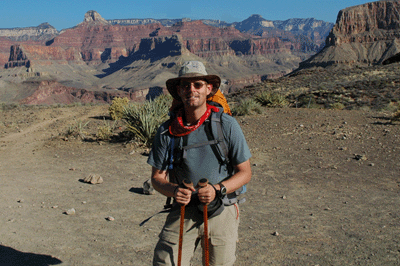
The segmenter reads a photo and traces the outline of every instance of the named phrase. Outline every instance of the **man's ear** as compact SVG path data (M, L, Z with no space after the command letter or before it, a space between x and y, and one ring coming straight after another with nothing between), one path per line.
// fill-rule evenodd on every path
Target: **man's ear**
M208 84L206 88L207 88L207 95L208 97L211 93L213 89L213 85L212 84Z

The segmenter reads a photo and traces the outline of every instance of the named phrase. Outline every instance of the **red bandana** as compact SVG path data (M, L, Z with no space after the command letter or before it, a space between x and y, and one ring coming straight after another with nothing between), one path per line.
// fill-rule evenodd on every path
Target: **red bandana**
M171 122L169 127L169 131L171 135L179 137L187 135L199 128L210 115L212 111L214 112L218 112L220 108L207 104L207 109L206 111L196 124L191 126L185 126L183 123L183 108L179 109L177 113L176 114L176 118Z

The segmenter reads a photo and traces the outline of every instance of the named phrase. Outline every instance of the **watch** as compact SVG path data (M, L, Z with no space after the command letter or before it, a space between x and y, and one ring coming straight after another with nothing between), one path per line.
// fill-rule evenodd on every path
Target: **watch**
M221 183L220 184L219 183L220 187L219 195L221 199L226 196L227 192L227 188Z

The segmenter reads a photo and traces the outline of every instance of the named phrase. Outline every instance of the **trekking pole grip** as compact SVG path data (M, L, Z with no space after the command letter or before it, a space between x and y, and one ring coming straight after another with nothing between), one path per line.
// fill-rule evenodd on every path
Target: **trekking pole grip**
M184 179L182 182L182 186L185 188L193 188L193 183L188 179Z
M198 186L200 187L204 187L207 186L208 182L208 179L204 178L203 178L198 182Z

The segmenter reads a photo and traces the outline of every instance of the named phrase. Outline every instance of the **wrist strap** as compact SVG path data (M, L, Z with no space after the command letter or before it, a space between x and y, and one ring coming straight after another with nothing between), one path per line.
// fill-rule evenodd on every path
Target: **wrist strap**
M218 191L214 185L210 183L209 184L214 188L215 192L215 196L214 200L216 198L220 198L220 191Z
M176 186L173 192L174 198L175 196L175 194L178 188L179 188L179 184L178 186Z

